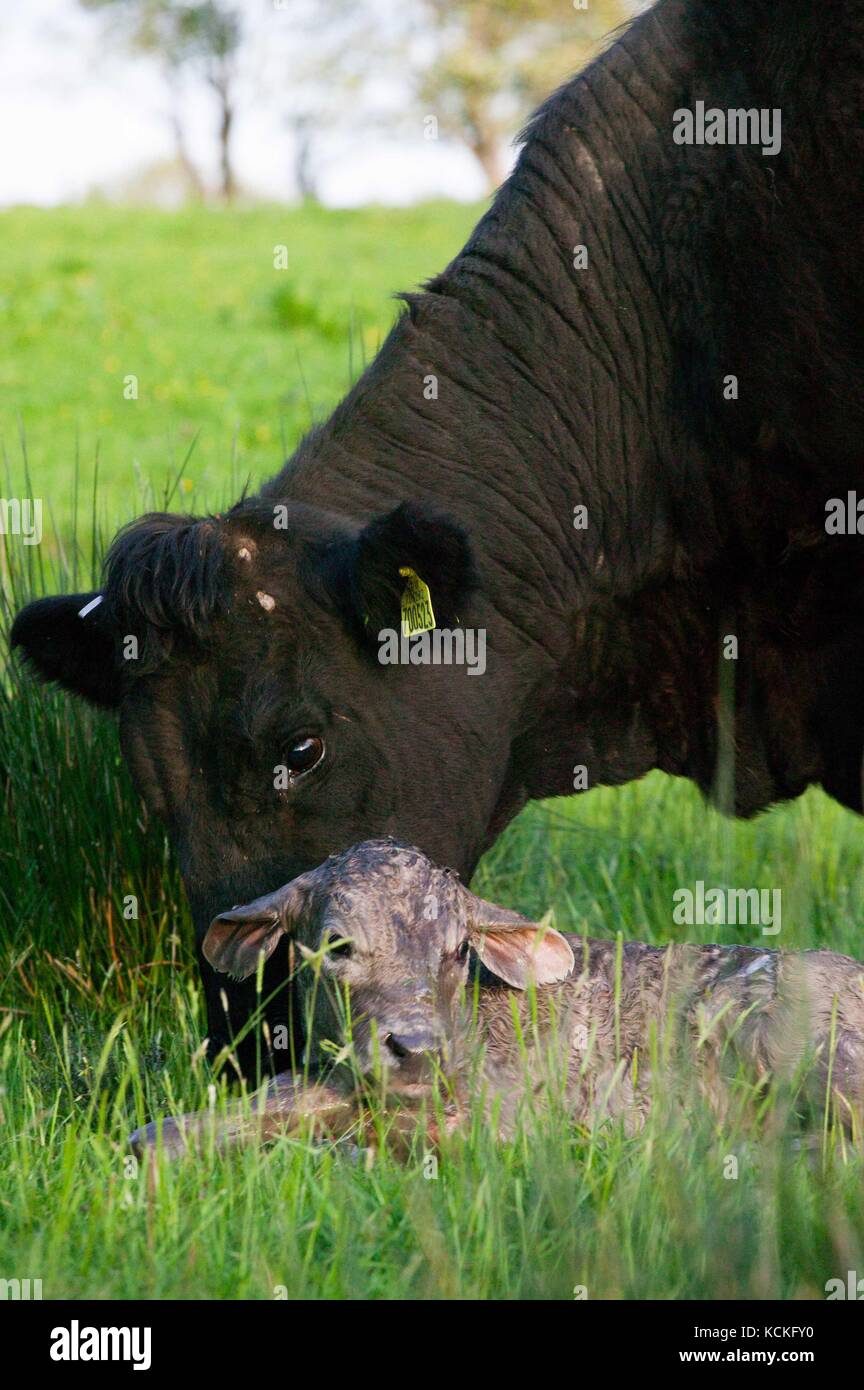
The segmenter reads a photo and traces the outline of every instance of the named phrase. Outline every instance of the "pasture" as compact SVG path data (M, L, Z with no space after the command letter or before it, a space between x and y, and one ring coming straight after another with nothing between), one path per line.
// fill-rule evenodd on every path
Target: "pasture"
M178 874L161 832L137 800L120 759L113 723L26 679L8 665L0 689L0 1277L42 1279L45 1298L563 1298L583 1288L589 1298L824 1298L826 1281L864 1270L864 1166L829 1124L804 1146L779 1099L761 1101L758 1128L659 1103L643 1133L574 1128L553 1111L501 1146L478 1124L445 1144L431 1172L422 1132L406 1161L388 1152L384 1115L377 1148L360 1154L295 1136L264 1150L204 1156L148 1174L129 1160L128 1132L156 1115L225 1104L229 1071L215 1077L202 1058L204 1015ZM2 640L14 610L33 593L88 586L111 529L151 503L215 510L272 471L312 420L324 416L383 337L396 309L389 296L434 272L458 249L478 210L441 204L403 212L262 209L168 215L89 206L47 213L21 209L1 216L5 257L0 278L0 414L7 496L42 497L45 535L37 547L3 536ZM863 957L864 826L817 792L750 824L732 824L706 808L693 787L655 774L636 785L528 807L480 865L475 890L535 917L551 908L561 929L651 941L759 941L758 928L675 925L672 894L701 882L782 891L782 932L765 944L799 949L822 945ZM287 247L287 270L274 269L275 247Z

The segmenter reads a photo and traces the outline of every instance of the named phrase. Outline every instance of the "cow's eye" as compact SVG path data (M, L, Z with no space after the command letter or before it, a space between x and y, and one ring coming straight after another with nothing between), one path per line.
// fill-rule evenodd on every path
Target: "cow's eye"
M286 764L290 775L296 778L312 770L324 758L325 746L322 738L315 736L311 736L297 741L288 751L286 757Z
M465 961L469 952L469 942L467 938L460 945L457 950L456 955L457 960L461 963Z

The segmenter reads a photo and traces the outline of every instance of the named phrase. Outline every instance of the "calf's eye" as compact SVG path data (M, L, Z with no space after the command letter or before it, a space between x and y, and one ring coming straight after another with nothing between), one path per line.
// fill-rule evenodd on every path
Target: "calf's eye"
M459 946L456 953L456 958L460 963L465 961L469 952L469 942L466 938Z
M353 950L353 944L350 939L346 939L338 934L333 934L327 938L326 944L327 950L329 956L343 959L351 957Z
M293 777L299 777L310 771L322 760L325 750L324 740L319 737L311 736L299 740L288 750L285 760L289 773Z

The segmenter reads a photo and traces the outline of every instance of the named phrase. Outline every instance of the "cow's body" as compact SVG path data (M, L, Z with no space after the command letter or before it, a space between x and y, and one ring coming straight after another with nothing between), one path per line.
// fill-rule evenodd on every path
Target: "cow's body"
M456 260L409 304L379 355L329 421L304 441L282 474L224 518L150 520L118 539L108 567L104 605L79 620L86 598L43 601L20 616L14 634L41 673L119 710L124 749L142 793L171 827L200 937L219 908L275 886L337 849L373 834L396 833L465 873L528 799L639 777L653 767L688 776L745 816L816 783L860 811L864 666L862 537L826 534L826 501L864 484L864 293L858 255L864 215L864 6L844 0L660 0L589 69L553 96L531 124L516 169ZM461 624L488 633L487 673L472 680L463 669L377 666L369 634L399 624L400 570L408 565L429 584L439 626ZM675 144L675 112L697 102L782 111L782 149ZM212 1046L228 1041L253 1004L249 987L229 988L226 1020L219 984L204 966ZM318 738L326 752L315 771L293 780L265 837L260 828L287 741L297 759L313 757ZM116 658L124 634L140 632L148 655L135 667ZM284 996L270 1007L271 1028L285 1017ZM585 246L588 265L574 268L574 248Z

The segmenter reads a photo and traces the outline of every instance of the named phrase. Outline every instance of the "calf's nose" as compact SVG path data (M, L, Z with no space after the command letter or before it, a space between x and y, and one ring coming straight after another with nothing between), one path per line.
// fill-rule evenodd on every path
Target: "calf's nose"
M438 1039L430 1032L405 1032L398 1035L391 1032L385 1035L384 1044L389 1053L400 1062L412 1057L420 1056L429 1052L437 1051L439 1044Z

